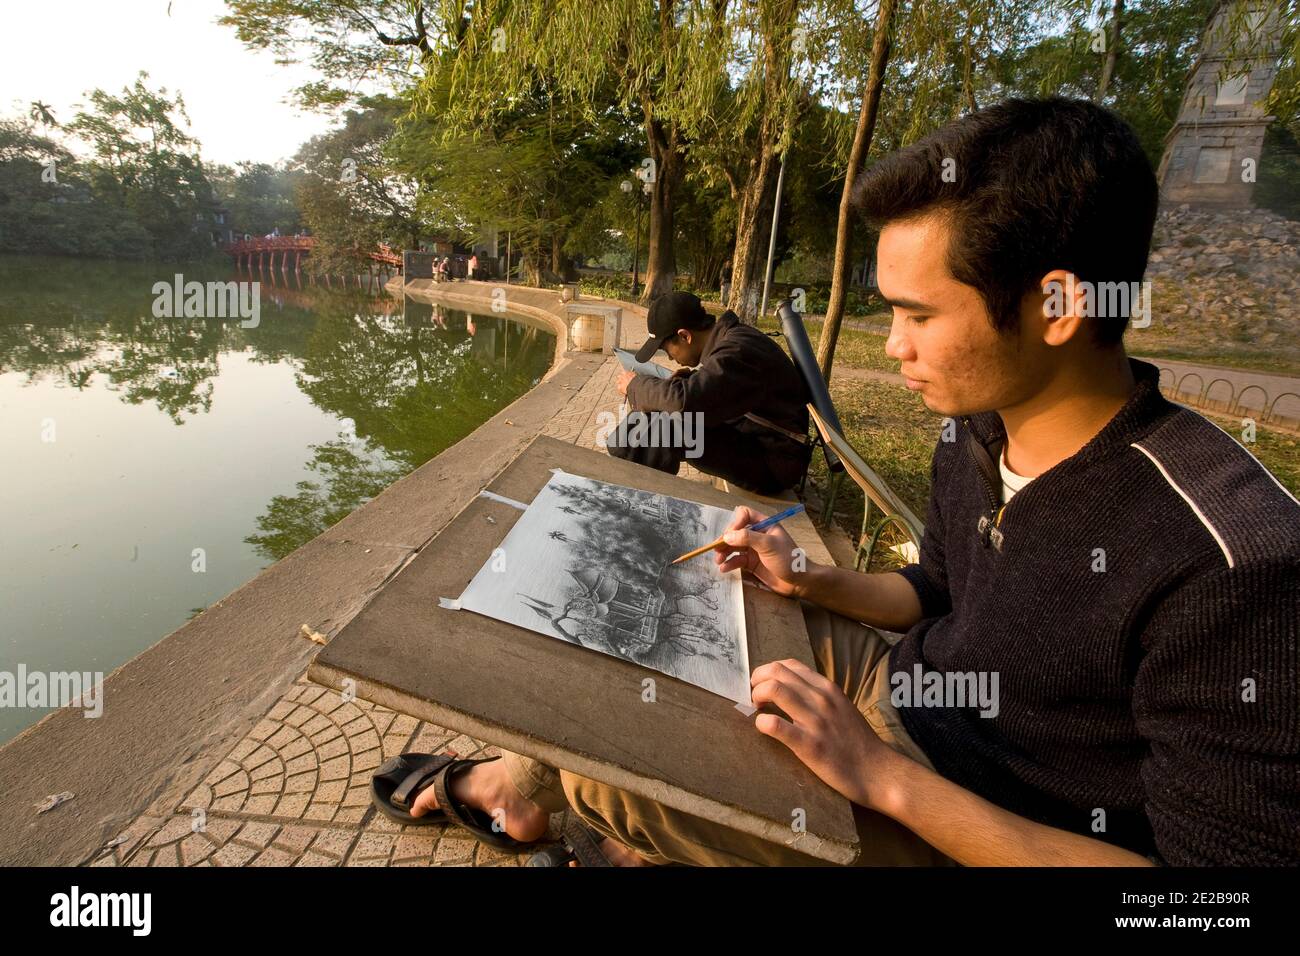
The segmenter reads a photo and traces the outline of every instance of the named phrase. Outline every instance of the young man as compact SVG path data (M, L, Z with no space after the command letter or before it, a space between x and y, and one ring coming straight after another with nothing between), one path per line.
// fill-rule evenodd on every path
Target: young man
M681 368L670 380L623 371L617 385L633 409L604 439L609 454L676 475L684 459L705 473L720 476L743 488L772 496L800 481L812 451L808 440L807 387L791 360L764 332L744 324L729 310L715 321L694 294L673 291L653 300L646 319L650 336L635 355L638 361L647 362L662 348Z
M1128 315L1097 307L1099 286L1143 279L1157 201L1155 177L1131 129L1093 103L1058 99L1008 101L964 118L870 168L857 191L858 205L879 226L878 286L894 310L887 350L931 410L949 417L934 455L932 493L918 565L869 576L830 566L792 570L792 540L783 532L729 531L721 569L744 568L780 593L804 600L819 673L791 661L764 664L753 674L754 703L778 705L791 719L760 712L755 729L784 743L824 781L859 806L864 862L952 860L965 865L1243 865L1300 863L1300 505L1240 444L1203 417L1160 396L1154 366L1126 358L1121 341ZM547 812L567 800L619 858L702 863L795 862L799 856L598 783L513 756L457 776L451 797L505 810L506 831L536 839ZM956 700L953 676L993 691L992 698ZM907 633L892 651L874 627ZM741 509L736 530L756 517Z

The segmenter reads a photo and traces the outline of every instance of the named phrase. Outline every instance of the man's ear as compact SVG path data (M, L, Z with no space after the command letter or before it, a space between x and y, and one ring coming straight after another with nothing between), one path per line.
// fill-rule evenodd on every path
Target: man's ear
M1090 286L1066 270L1057 269L1047 273L1040 280L1040 292L1029 297L1037 302L1037 307L1028 311L1040 327L1042 340L1046 345L1055 346L1065 345L1077 335L1092 315Z
M676 336L687 344L691 344L693 335L693 330L683 328L679 328L676 332Z

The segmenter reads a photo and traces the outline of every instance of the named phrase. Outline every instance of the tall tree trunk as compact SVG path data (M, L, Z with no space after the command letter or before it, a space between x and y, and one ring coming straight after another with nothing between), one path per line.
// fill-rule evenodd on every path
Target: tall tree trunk
M542 285L541 266L542 258L540 248L540 241L534 240L527 245L521 256L521 265L525 274L525 285L536 287Z
M817 360L823 376L829 384L835 348L845 308L850 272L851 211L850 202L856 178L869 152L878 114L884 76L891 49L890 38L898 0L880 0L875 24L868 78L849 159L839 210L830 297L817 351Z
M572 281L575 276L575 271L572 265L571 258L563 253L563 237L559 230L551 233L551 271L560 279L565 282Z
M1119 53L1120 41L1121 18L1124 9L1123 0L1114 0L1110 30L1110 34L1101 76L1095 101L1099 104L1104 100L1111 82Z
M791 50L791 33L797 14L797 4L792 1L771 8L770 19L764 17L763 98L757 142L751 149L745 180L737 190L736 240L732 257L732 281L730 303L723 303L748 324L757 324L766 270L766 262L780 161L777 151L783 124L792 120L786 113L783 94L790 82Z
M736 240L732 256L732 281L730 299L723 307L729 308L748 324L757 324L766 262L766 258L779 162L765 138L757 156L751 157L749 175L739 190L736 225Z
M674 212L676 198L685 173L686 150L680 139L677 129L651 117L651 109L648 102L645 106L647 143L655 168L655 177L649 197L649 214L646 267L642 298L646 301L673 290L676 268Z

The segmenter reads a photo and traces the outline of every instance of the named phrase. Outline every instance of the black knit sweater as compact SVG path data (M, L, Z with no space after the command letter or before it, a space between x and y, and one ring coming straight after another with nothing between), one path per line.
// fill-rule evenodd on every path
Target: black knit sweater
M962 419L954 442L939 441L932 464L932 493L919 562L901 570L920 596L924 616L891 653L891 679L917 672L998 672L997 716L982 718L977 707L901 706L903 724L943 776L1019 815L1116 844L1174 865L1300 863L1300 504L1234 439L1199 414L1162 398L1155 366L1131 360L1139 388L1118 414L1081 450L1028 483L1000 512L996 465L1005 433L995 412Z

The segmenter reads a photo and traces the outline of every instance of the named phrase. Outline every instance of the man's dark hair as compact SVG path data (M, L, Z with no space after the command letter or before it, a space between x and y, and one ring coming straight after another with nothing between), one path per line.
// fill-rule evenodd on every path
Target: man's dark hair
M1158 187L1152 167L1131 127L1114 113L1087 101L1053 97L1042 99L1010 99L958 119L912 145L887 156L865 171L854 187L853 202L870 224L880 225L933 212L946 214L952 231L946 261L953 278L980 291L997 330L1005 332L1018 328L1020 302L1025 293L1039 289L1043 274L1061 268L1090 283L1139 282L1145 272L1158 202ZM1125 316L1092 319L1093 342L1106 347L1120 342L1129 318Z

